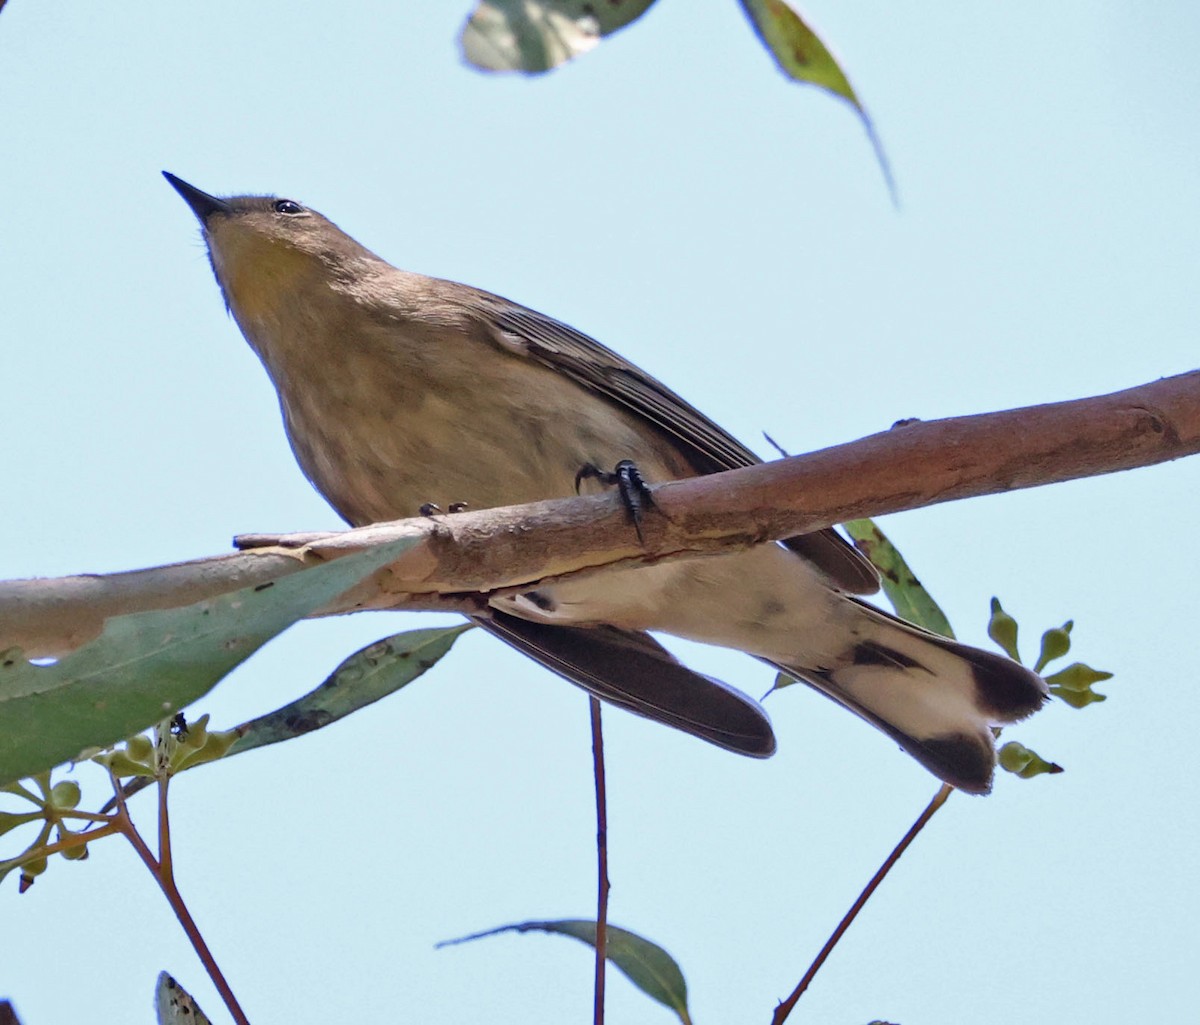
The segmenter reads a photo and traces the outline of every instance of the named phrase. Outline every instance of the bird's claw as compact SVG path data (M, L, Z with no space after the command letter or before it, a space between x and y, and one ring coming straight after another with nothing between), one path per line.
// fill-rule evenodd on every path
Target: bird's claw
M423 517L431 518L438 515L443 515L443 510L436 503L428 502L422 504L418 510L418 514ZM448 505L446 512L452 514L463 512L469 508L468 503L464 502L455 502Z
M654 506L653 496L636 464L632 460L624 459L617 463L613 471L605 471L591 463L584 464L575 475L575 486L577 494L584 479L596 479L606 486L617 486L623 504L635 529L640 545L645 543L641 527L646 511Z

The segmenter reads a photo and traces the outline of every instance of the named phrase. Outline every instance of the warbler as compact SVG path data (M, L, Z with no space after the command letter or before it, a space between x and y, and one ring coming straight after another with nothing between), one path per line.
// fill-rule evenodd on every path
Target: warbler
M658 381L592 338L548 316L476 288L394 268L306 205L276 196L214 197L164 171L199 220L215 276L229 310L277 389L286 432L300 467L319 492L352 526L415 516L430 505L484 508L574 495L582 475L630 465L649 483L706 474L759 462L750 450ZM857 597L878 590L878 574L836 531L827 530L737 552L606 571L492 599L480 625L595 696L742 754L764 757L776 750L771 721L755 700L680 663L650 635L654 631L745 651L802 680L883 731L940 779L970 793L990 790L996 757L992 727L1021 719L1039 709L1048 694L1043 679L1009 659L934 635L879 610Z

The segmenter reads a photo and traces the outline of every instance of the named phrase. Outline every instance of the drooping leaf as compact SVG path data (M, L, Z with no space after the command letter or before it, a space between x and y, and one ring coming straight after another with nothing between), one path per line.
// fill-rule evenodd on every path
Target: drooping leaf
M207 714L189 727L189 741L199 723L204 723L205 735L192 755L176 759L173 770L179 771L292 738L334 722L406 685L439 661L460 634L470 628L470 623L455 627L422 629L400 633L372 644L346 659L319 687L287 705L228 730L207 732ZM147 737L139 733L117 748L93 759L109 767L118 777L138 777L126 781L124 791L127 798L153 783L156 773L153 746ZM112 801L103 810L111 809Z
M372 703L403 687L432 667L448 651L459 636L472 627L469 623L454 627L419 629L395 634L373 643L350 656L318 687L294 701L272 712L244 723L230 731L239 735L228 753L233 755L292 738L322 727Z
M817 86L848 102L858 113L893 198L897 193L890 167L872 121L839 63L822 40L795 8L785 0L741 0L742 7L763 44L773 57L781 71L792 80Z
M1062 766L1044 759L1035 752L1016 741L1007 743L1001 747L998 756L999 765L1007 771L1016 775L1020 778L1026 779L1043 774L1057 774L1064 771Z
M327 603L397 557L414 541L406 539L179 608L148 611L110 618L99 637L50 665L30 663L16 649L0 654L0 785L74 759L87 748L106 747L149 727L205 694L226 674L283 629Z
M210 1019L204 1014L194 999L171 975L164 971L159 973L155 989L155 1001L157 1025L211 1025Z
M606 957L648 996L674 1011L684 1025L691 1025L688 1011L686 982L678 965L662 947L632 932L609 924L607 930ZM551 920L515 923L441 943L440 947L471 941L507 932L539 931L571 937L595 947L596 923L591 920Z
M482 0L465 23L460 40L465 59L480 70L537 73L549 70L593 49L603 37L621 28L644 13L655 0L491 0Z
M794 7L785 0L741 0L742 6L756 32L785 75L795 80L822 88L847 101L862 113L862 107L854 90L839 63L816 33Z
M860 550L881 573L884 592L900 617L943 636L954 638L954 633L945 614L925 589L896 548L874 521L867 519L851 520L842 525Z

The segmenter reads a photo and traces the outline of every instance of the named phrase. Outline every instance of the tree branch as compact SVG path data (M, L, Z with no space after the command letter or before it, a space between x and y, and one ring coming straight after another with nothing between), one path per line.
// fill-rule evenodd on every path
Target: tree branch
M403 536L420 539L401 559L317 614L334 615L366 608L474 610L483 594L529 586L533 582L624 562L647 562L727 550L816 530L845 520L909 510L948 501L1059 482L1159 463L1200 451L1200 370L1104 396L931 422L910 422L866 438L804 455L718 474L661 484L653 489L656 510L643 522L644 546L639 544L616 495L568 499L371 526L337 533L245 536L237 540L242 552L134 572L0 583L0 650L20 646L28 657L60 656L98 634L106 616L179 606L286 575L308 565Z

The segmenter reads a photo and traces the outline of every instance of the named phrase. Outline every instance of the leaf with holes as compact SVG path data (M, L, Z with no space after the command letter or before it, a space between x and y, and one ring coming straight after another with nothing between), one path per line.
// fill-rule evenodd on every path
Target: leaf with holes
M171 975L164 971L159 973L155 989L155 1000L157 1025L211 1025L211 1021L203 1012L194 999Z
M471 628L472 623L453 627L420 629L399 633L373 643L345 659L321 685L298 699L272 712L242 724L232 731L238 735L228 754L232 755L293 738L323 727L386 696L412 682L439 661L460 635Z
M537 73L549 70L593 49L602 38L623 27L643 14L654 0L490 0L482 0L464 25L460 41L465 59L480 70Z

